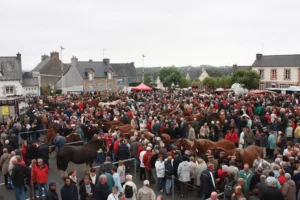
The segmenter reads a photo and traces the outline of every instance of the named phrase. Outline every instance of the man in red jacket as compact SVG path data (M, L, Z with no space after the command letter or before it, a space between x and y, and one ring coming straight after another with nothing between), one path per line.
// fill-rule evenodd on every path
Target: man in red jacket
M46 196L48 189L48 179L49 171L48 166L43 163L43 159L38 159L38 162L36 166L34 166L32 176L33 176L33 180L35 179L37 183L38 186L39 200L42 200L43 196L43 193L42 188L44 188L44 192ZM32 186L33 188L33 185Z
M150 163L153 153L151 151L152 148L148 146L146 149L146 152L144 156L143 157L143 162L145 166L146 174L147 181L148 179L151 183L151 176L152 178L151 171L151 167Z

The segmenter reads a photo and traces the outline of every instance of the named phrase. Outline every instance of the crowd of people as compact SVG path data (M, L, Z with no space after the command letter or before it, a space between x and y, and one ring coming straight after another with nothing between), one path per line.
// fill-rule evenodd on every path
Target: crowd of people
M102 94L101 99L108 99L111 95L122 100L122 104L101 107L90 104L85 104L80 101L74 102L75 97L79 99L84 97L74 95L64 96L64 101L54 104L59 107L53 108L53 100L47 105L54 110L47 111L43 105L36 104L29 109L25 117L15 117L9 116L6 126L2 126L0 131L1 135L2 155L0 159L0 165L7 189L14 189L16 199L26 199L25 189L29 194L31 199L37 199L36 189L40 200L44 194L47 200L57 199L68 200L84 199L135 200L151 200L160 199L171 194L171 187L183 198L197 194L198 198L205 199L259 200L270 199L299 200L300 174L300 108L298 96L293 94L274 94L248 95L240 96L232 94L223 94L203 95L196 91L155 91L131 93ZM97 160L103 163L98 172L93 168L81 179L77 178L76 170L72 170L64 180L64 184L60 191L60 197L56 191L56 182L48 180L49 172L49 144L42 137L49 124L53 125L57 136L53 141L59 149L65 144L63 137L72 133L81 135L82 140L89 142L94 136L105 139L109 153L105 154L99 149ZM167 134L173 139L185 138L190 141L201 139L216 141L224 139L231 141L239 148L243 149L253 145L260 147L262 153L256 155L254 163L245 163L234 156L228 156L227 152L208 150L203 156L185 149L180 146L170 145L164 140L162 134ZM147 130L156 136L148 140L143 134L136 132L128 138L116 128L115 131L104 130L98 119L113 121L118 121L124 124L130 124L135 130ZM143 185L139 190L132 180L132 176L127 171L133 166L124 160L129 158L135 158L139 172L139 178ZM197 116L190 121L186 120L186 116ZM89 98L94 98L100 94L89 94ZM17 144L22 142L20 149ZM213 119L209 116L218 116ZM20 132L29 132L21 135Z

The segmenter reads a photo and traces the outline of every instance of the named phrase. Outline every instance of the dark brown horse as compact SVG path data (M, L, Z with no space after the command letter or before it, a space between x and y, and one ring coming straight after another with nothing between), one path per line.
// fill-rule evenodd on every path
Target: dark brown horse
M85 163L87 166L89 163L89 167L92 167L92 165L97 156L97 152L100 148L106 151L105 140L101 139L93 139L95 140L91 140L89 143L82 145L84 146L71 146L67 145L58 150L57 156L56 158L57 166L58 170L61 170L61 175L65 175L65 171L67 170L68 164L70 162L72 162L76 164L81 164Z

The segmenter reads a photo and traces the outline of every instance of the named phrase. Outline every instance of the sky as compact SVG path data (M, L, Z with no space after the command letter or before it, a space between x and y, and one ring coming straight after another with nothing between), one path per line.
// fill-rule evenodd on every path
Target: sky
M219 66L238 64L239 65L250 65L254 62L256 53L262 53L266 55L279 54L300 54L300 41L299 37L300 29L300 0L253 0L249 1L233 0L216 0L212 1L202 0L87 0L53 0L49 1L41 0L22 0L6 1L2 0L0 8L0 56L15 56L19 51L22 55L23 70L32 70L41 60L41 55L60 50L61 44L65 49L63 53L63 62L70 63L71 57L75 56L81 61L93 60L98 61L103 60L103 49L107 49L104 56L110 59L112 63L125 63L134 62L136 67L142 67L142 55L146 55L144 62L144 67L161 66L185 66L189 65L196 66L203 64Z

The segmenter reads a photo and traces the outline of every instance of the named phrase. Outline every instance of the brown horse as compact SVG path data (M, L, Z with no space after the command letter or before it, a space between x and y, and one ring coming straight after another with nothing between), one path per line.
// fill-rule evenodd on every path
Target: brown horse
M77 142L78 141L82 141L81 135L80 134L76 134L73 133L69 134L69 135L65 137L66 141L66 143Z
M126 125L120 126L118 127L120 131L121 134L130 133L130 136L132 133L132 136L135 130L131 125L127 124ZM117 126L115 125L114 124L111 128L111 131L114 132L116 130Z
M53 144L53 140L56 136L56 133L53 127L51 126L53 125L49 125L48 129L46 133L46 139L50 146L51 145Z
M110 130L112 126L120 126L124 125L122 122L118 121L111 121L101 120L101 118L98 122L99 127L102 127L104 130L104 132L108 132Z

